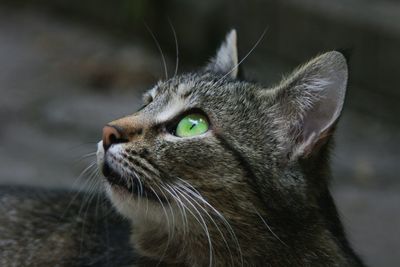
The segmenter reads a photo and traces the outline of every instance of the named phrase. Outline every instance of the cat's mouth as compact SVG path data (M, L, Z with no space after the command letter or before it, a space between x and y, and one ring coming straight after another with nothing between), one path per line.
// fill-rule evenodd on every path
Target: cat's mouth
M113 187L117 187L121 189L127 193L132 194L139 197L144 197L156 201L160 202L165 202L166 200L156 192L154 190L150 189L142 183L139 183L137 179L128 179L115 170L105 161L102 168L102 172L108 183Z
M126 179L122 178L120 174L113 170L107 162L103 163L102 172L104 176L110 184L110 185L115 186L119 186L128 189L133 186L127 183Z

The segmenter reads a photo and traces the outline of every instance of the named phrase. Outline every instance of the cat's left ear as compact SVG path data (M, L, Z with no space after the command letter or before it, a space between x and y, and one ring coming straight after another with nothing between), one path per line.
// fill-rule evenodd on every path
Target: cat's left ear
M238 75L238 61L237 38L237 34L235 29L232 29L227 35L224 41L218 50L214 58L211 59L210 63L206 66L205 70L212 72L217 74L226 75L233 79L236 79Z
M280 119L286 129L283 135L287 137L287 142L290 158L306 157L316 150L327 141L329 136L333 133L334 127L343 107L347 84L348 72L346 58L339 52L333 51L321 55L312 60L297 70L285 80L275 89L274 96L276 118Z

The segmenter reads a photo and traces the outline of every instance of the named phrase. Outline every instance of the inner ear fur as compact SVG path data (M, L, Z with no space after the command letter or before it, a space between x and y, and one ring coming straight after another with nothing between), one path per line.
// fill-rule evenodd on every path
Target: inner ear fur
M237 36L236 30L232 29L227 35L224 42L222 43L215 56L211 59L209 63L205 68L205 70L221 75L225 75L232 79L237 79L239 70L238 61Z
M321 146L329 137L332 134L342 109L346 92L348 73L347 65L345 57L340 53L336 51L332 51L321 55L313 59L295 71L275 89L275 96L276 106L279 110L277 115L284 121L287 128L286 133L290 141L291 149L291 157L306 157Z

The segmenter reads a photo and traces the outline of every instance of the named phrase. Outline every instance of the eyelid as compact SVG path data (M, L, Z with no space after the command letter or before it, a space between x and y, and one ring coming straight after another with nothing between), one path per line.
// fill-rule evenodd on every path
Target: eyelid
M171 119L167 120L164 124L169 124L174 122L178 123L182 118L190 114L200 114L204 116L209 120L209 119L206 113L205 112L198 108L192 108L185 110L179 113Z

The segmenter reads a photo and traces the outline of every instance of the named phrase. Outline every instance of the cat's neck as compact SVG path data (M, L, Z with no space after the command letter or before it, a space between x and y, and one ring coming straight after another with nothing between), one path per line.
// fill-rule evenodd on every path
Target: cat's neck
M330 194L326 192L325 198L321 200L321 207L326 207L326 211L321 210L322 216L318 217L306 213L299 223L298 218L281 217L280 222L269 220L267 216L252 212L253 218L245 222L229 221L235 236L229 233L225 224L217 220L211 221L204 217L205 224L214 226L206 229L199 222L199 228L190 228L190 234L184 235L177 233L172 234L162 230L166 225L145 226L146 232L141 229L133 233L133 243L140 254L156 260L161 260L167 263L180 264L184 266L208 266L210 262L210 251L212 251L211 261L213 266L263 266L267 263L271 266L332 266L363 266L348 244Z

